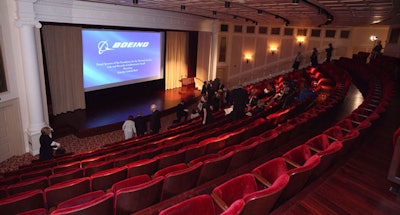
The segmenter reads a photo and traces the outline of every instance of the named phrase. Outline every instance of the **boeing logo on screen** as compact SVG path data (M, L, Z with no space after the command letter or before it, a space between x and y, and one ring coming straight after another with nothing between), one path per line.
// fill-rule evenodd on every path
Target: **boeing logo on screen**
M107 41L100 41L98 44L98 54L100 55L104 53L105 51L114 50L110 48L109 49L108 43Z
M107 41L100 41L98 44L98 53L101 54L102 54L106 51L113 50L121 48L134 48L147 47L149 44L149 42L115 42L112 47L110 49Z

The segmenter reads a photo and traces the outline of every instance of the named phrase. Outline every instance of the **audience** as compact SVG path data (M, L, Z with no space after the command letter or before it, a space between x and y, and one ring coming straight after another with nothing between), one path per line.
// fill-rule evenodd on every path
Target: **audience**
M136 130L135 122L134 121L134 117L131 115L129 115L127 120L125 120L122 126L122 130L124 131L125 140L128 139L132 138L132 137L136 136L137 131Z

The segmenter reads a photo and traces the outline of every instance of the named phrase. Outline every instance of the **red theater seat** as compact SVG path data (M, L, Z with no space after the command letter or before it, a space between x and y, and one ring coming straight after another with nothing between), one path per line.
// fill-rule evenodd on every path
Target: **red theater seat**
M49 208L55 207L60 203L71 198L90 192L90 178L86 177L82 178L80 178L67 181L56 184L49 187L44 190L45 196L46 201Z
M189 145L188 145L182 148L181 150L185 151L185 162L187 163L194 159L199 157L205 154L206 153L206 149L207 145L193 144Z
M200 174L202 163L198 163L193 166L189 167L185 169L181 169L167 174L166 173L163 187L163 191L162 200L164 200L176 195L193 188L196 186Z
M131 177L145 174L149 175L153 175L158 169L158 159L152 158L154 159L149 159L141 160L130 163L126 165L128 170L128 177Z
M32 190L34 191L30 191L10 196L6 198L0 200L0 211L5 214L15 214L41 208L45 208L45 205L43 195L43 191L41 190Z
M162 169L169 166L176 164L181 163L185 161L185 152L183 151L169 151L171 152L166 152L156 156L155 158L159 160L158 165L158 169Z
M20 175L20 179L23 180L34 178L41 176L46 176L46 177L51 175L52 173L52 169L50 168L45 168L45 169L33 171L26 173Z
M89 202L68 208L58 209L52 212L51 215L70 215L74 214L75 215L80 214L84 215L85 214L106 215L109 215L113 213L113 198L114 194L112 193L108 193L95 199Z
M94 174L98 172L99 172L110 169L114 167L114 162L112 161L98 161L100 162L96 162L88 164L86 166L84 169L84 173L86 177L89 177Z
M76 169L81 167L80 161L74 161L76 162L72 162L60 165L53 167L53 172L54 174L66 171L72 169Z
M114 203L115 211L115 215L130 214L143 209L159 202L162 196L163 182L164 177L158 177L151 180L148 176L143 178L144 175L126 179L131 181L126 183L113 186L113 190L115 190L115 198ZM130 180L134 178L136 180ZM125 185L127 187L121 187Z
M47 187L49 186L48 180L47 177L43 176L41 176L36 178L30 179L28 179L12 185L9 185L7 188L8 195L13 195L15 194L24 192L38 189L43 190Z
M124 155L118 158L114 159L114 167L121 167L126 165L132 162L139 160L140 156L141 155L135 154L128 154Z
M218 215L216 214L225 215L230 215L239 214L243 207L244 203L242 200L235 202L232 206L222 213L217 213L211 196L204 194L205 195L196 196L192 198L186 200L161 211L158 215L180 215L184 214L197 215Z
M32 210L31 210L20 213L17 215L48 215L48 213L46 209L44 208L40 208Z
M229 153L222 155L218 156L218 157L205 160L201 163L203 163L200 174L199 176L198 185L202 184L208 181L223 175L225 174L228 168L234 152L229 152Z
M91 176L90 177L91 183L91 187L92 191L101 190L105 191L110 188L111 188L114 183L121 181L127 178L127 168L125 167L120 167L118 168L114 168L95 173Z
M83 194L67 200L58 204L57 209L60 209L67 208L75 206L89 202L104 195L105 193L104 191L100 190L96 191L95 191Z
M84 176L83 169L78 168L76 169L68 169L65 171L51 175L48 178L50 185L53 185L62 182L74 179L83 177Z

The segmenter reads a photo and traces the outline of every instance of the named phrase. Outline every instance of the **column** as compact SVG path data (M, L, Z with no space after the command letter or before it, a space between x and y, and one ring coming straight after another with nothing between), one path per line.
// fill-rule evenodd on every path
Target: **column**
M39 140L41 128L47 125L46 124L44 118L41 88L40 83L40 78L36 45L35 34L35 27L40 28L41 24L34 19L34 10L33 5L36 0L18 0L18 8L19 20L15 23L20 30L21 48L23 67L23 72L25 79L25 85L29 122L27 130L25 131L28 136L30 153L34 155L39 154L40 145Z
M212 35L211 60L211 68L209 74L208 80L214 80L216 77L217 66L218 60L218 38L219 26L219 22L215 20L214 20L212 28Z

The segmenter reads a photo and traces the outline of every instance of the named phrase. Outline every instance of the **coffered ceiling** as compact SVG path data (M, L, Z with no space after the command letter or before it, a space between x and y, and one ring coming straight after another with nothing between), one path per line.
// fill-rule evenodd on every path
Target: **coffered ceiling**
M203 17L236 23L248 23L256 25L272 25L309 26L352 26L383 25L400 24L400 0L233 0L229 1L219 0L81 0L84 1L126 6L131 7L155 9L190 14Z

